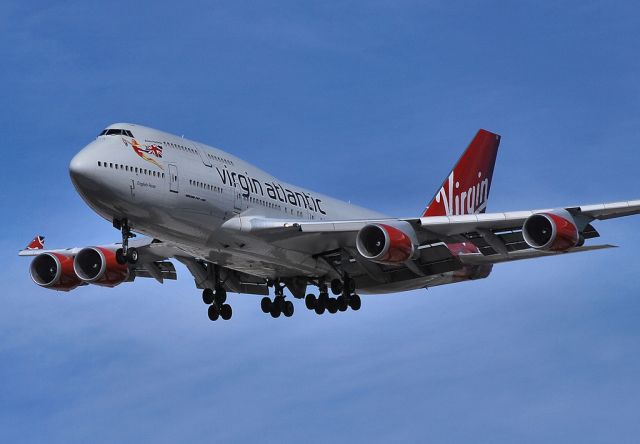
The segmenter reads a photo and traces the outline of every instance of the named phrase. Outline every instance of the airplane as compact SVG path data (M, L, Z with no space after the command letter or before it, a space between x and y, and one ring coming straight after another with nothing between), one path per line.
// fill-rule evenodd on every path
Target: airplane
M611 248L608 244L585 245L586 241L600 236L591 222L640 213L640 200L535 210L494 213L486 212L500 136L485 130L479 130L420 217L395 218L281 181L228 152L171 134L135 124L119 123L109 126L72 158L69 167L71 181L86 204L120 231L121 241L113 244L63 249L44 249L44 237L38 236L18 255L34 257L29 268L32 280L41 287L66 292L88 284L112 287L141 278L176 280L177 274L171 259L184 264L195 280L212 321L233 317L226 293L261 295L261 310L275 318L293 316L295 306L285 294L285 288L296 299L304 299L305 307L319 314L361 309L361 295L391 293L487 278L496 263ZM317 295L307 288L317 287ZM137 233L146 237L134 239Z

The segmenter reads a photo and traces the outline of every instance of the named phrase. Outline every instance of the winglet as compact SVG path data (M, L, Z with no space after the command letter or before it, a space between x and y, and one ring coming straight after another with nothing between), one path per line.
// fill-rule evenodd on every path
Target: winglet
M33 240L27 245L26 250L40 250L44 249L44 245L45 239L43 236L39 235L36 235Z
M438 216L446 216L483 213L486 209L498 147L500 142L500 136L491 132L481 129L477 134L449 174L423 214L423 217Z

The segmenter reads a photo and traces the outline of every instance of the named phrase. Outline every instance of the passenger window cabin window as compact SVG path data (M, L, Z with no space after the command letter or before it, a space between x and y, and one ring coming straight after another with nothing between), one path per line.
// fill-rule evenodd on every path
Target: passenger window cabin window
M99 160L98 162L98 166L100 167L101 166L101 162Z

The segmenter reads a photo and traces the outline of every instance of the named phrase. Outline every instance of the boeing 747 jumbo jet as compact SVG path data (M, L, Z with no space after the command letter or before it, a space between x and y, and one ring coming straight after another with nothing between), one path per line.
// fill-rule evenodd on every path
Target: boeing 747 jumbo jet
M111 287L140 278L177 279L171 258L184 264L194 277L211 320L232 318L232 308L227 302L227 292L262 295L261 310L275 318L294 314L294 305L285 295L285 288L318 314L361 309L361 294L391 293L489 277L495 263L608 248L612 245L585 245L585 241L598 237L593 221L640 213L640 200L614 203L501 213L485 213L500 136L481 129L447 177L421 216L402 218L391 217L286 183L224 151L146 127L130 124L114 124L105 129L70 161L69 172L75 188L89 206L121 232L121 243L68 249L44 249L44 238L38 235L19 255L35 257L30 266L31 279L39 286L65 292L90 284ZM147 237L133 240L136 232ZM317 286L317 295L306 291Z

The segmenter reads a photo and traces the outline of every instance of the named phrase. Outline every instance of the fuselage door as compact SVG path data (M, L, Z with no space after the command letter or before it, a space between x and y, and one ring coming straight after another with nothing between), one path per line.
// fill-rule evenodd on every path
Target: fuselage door
M211 159L207 156L207 154L204 149L201 148L198 144L194 143L193 144L201 159L205 166L210 167L212 167Z
M169 171L170 187L170 191L176 193L178 193L178 173L177 166L174 164L169 164Z

